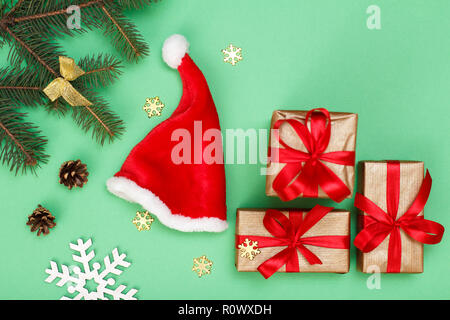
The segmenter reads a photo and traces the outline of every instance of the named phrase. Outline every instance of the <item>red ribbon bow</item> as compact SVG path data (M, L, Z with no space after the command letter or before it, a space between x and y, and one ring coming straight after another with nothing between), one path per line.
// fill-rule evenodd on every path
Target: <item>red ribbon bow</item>
M400 229L417 241L427 244L435 244L441 241L444 231L444 227L438 223L426 219L422 216L418 216L423 209L427 201L431 188L432 181L428 169L417 196L410 207L401 217L397 219L399 199L400 195L400 161L387 161L387 185L386 196L387 212L384 211L369 199L358 193L355 198L355 206L369 215L363 216L363 229L356 237L353 244L363 252L370 252L381 244L388 235L390 235L388 249L387 273L396 273L400 272L401 266L401 254L402 249L401 244Z
M331 125L331 121L329 113L326 109L320 108L308 111L305 120L305 124L293 119L282 119L277 121L273 127L278 130L283 122L288 122L296 132L309 152L305 152L289 147L281 138L276 130L273 132L277 136L279 143L285 148L270 148L270 154L274 155L272 161L278 163L286 163L273 182L273 188L283 201L289 201L297 197L301 194L305 197L317 197L319 186L333 201L340 202L350 194L350 190L338 176L327 166L322 161L343 165L354 166L355 156L355 151L340 151L324 153L330 141ZM311 119L311 133L308 129L307 124L310 117Z
M334 208L317 205L303 218L303 211L289 211L289 218L279 211L272 209L267 210L263 220L264 227L275 237L238 235L236 237L236 249L247 237L254 241L258 241L258 248L288 246L286 248L264 262L257 269L266 279L270 277L284 265L286 265L286 272L299 272L299 262L297 253L297 249L301 254L311 265L316 264L322 264L321 260L304 245L309 245L321 247L340 249L349 249L349 236L325 236L301 237L327 214Z

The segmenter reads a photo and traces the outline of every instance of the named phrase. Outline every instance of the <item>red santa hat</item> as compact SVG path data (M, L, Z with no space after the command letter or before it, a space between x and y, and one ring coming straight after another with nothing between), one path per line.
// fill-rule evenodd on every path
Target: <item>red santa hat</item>
M215 129L220 132L219 118L207 83L201 71L195 64L188 54L189 43L182 35L173 35L165 41L162 51L164 61L171 67L179 71L183 86L183 93L179 105L170 117L151 130L143 140L133 148L118 173L107 181L107 187L110 192L130 202L138 203L151 213L158 217L160 222L173 229L188 232L199 231L220 232L225 230L228 226L226 219L225 188L225 174L223 162L222 140L214 142L219 144L222 161L208 164L202 159L201 163L179 163L172 158L173 149L179 142L173 140L172 133L179 128L193 137L199 134L198 124L194 133L195 122L201 124L201 136L206 130ZM190 144L191 149L202 154L208 144L201 140L199 146L193 146L196 141L192 138Z

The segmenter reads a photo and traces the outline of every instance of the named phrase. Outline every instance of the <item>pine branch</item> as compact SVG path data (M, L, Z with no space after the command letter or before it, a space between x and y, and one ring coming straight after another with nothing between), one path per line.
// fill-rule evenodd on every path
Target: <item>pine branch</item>
M16 175L21 170L23 174L29 171L35 172L36 167L40 167L40 163L46 163L49 157L44 152L47 141L40 133L35 126L28 122L24 121L24 114L17 112L17 108L13 106L10 100L2 98L0 100L0 161L9 167L11 171L15 171Z
M47 104L44 106L48 113L52 114L56 114L58 117L62 117L66 115L66 113L70 110L71 106L62 98L59 98L52 102L53 101L48 100Z
M21 22L25 22L37 32L46 36L56 37L64 35L72 35L81 33L87 31L84 29L70 29L67 25L67 20L68 14L50 15L48 16L42 15L43 12L64 9L64 13L73 1L66 0L52 1L47 1L39 6L33 4L37 1L33 0L24 0L25 2L22 10L18 10L15 16L18 17L13 19L13 23L16 24ZM30 19L26 19L27 17L34 16L38 16L39 14L42 18Z
M76 123L86 132L92 129L92 137L98 142L103 145L107 138L110 143L117 137L121 136L125 129L122 120L115 114L110 111L107 102L102 98L87 90L80 90L80 93L93 103L93 105L88 107L73 107L73 117Z
M11 9L9 9L7 14L10 15L11 15L19 8L20 8L24 1L25 0L18 0L15 5L12 6L11 7ZM10 2L11 4L12 5L13 1L11 0ZM6 0L5 2L5 6L7 6Z
M23 5L24 0L18 0L16 4L10 9L12 10L9 10L8 15L11 15L12 14L19 8Z
M141 9L149 5L153 2L157 2L159 0L118 0L116 1L118 5L118 6L123 8L124 9Z
M71 6L77 6L81 9L89 7L99 7L99 4L103 1L97 0L92 1L86 0L79 0L75 1L71 0L47 1L40 1L43 3L40 6L36 5L36 0L26 0L23 6L23 10L18 10L13 20L13 23L21 23L26 22L33 26L35 30L45 34L53 36L72 35L87 31L84 29L69 29L67 26L67 20L70 14L66 10ZM89 29L92 27L101 27L99 21L91 16L82 14L81 16L83 24Z
M14 31L14 26L19 25L21 30L25 27L28 33L41 36L52 37L64 34L73 35L75 31L69 29L66 24L68 15L66 11L70 5L77 5L82 11L83 24L89 29L96 27L100 27L104 28L104 34L111 38L113 44L117 50L124 53L129 61L136 61L149 53L149 48L137 30L134 24L123 16L121 11L127 8L134 8L139 9L152 2L151 0L83 0L73 1L67 0L51 1L23 0L20 5L12 12L7 12L0 20L0 30L4 31L24 48L43 66L52 73L44 63L46 59L39 60L39 53L33 54L32 46L18 34L18 28ZM56 50L55 44L50 44L53 50ZM84 29L78 30L74 30L78 32L86 31Z
M12 28L6 27L5 30L10 36L7 40L11 47L8 57L13 67L20 67L24 60L30 68L38 71L44 69L46 72L41 73L41 76L48 82L59 76L59 61L58 56L65 55L60 46L53 41L45 38L40 34L35 31L28 25L23 24Z
M6 1L0 0L0 48L2 48L6 43L4 31L5 27L10 23L12 23L10 19L7 16L8 10L10 10L10 7Z
M122 72L122 66L119 60L112 56L107 54L100 54L95 57L94 55L85 57L78 62L78 66L85 71L85 74L79 78L74 82L75 86L91 88L105 87L113 83L119 76Z
M102 9L105 15L103 20L104 34L109 37L111 37L113 44L118 51L124 53L129 61L133 61L135 62L144 56L148 55L149 49L143 38L139 33L134 24L129 20L118 10L111 6L102 5Z
M17 104L21 104L25 106L34 106L42 104L45 100L45 96L42 91L44 87L44 85L35 74L33 70L13 68L13 69L5 68L0 70L0 96L9 99Z
M37 0L25 0L29 4L22 7L27 7L24 12L17 13L18 17L14 18L14 22L16 23L33 20L42 19L55 16L68 15L66 11L70 5L77 5L80 9L92 6L97 5L103 2L102 0L78 1L67 0L53 1L48 1L44 2L42 6L36 6L33 4Z
M69 15L66 10L71 5L78 5L81 9L83 25L87 28L98 27L104 28L104 35L110 38L115 48L126 56L129 61L135 61L148 54L149 49L133 23L122 14L123 9L139 9L149 4L152 0L12 0L7 4L4 0L0 0L0 46L5 42L9 44L10 50L8 58L13 68L0 69L0 160L12 170L25 172L34 170L41 163L45 163L48 157L44 152L46 141L32 124L24 121L24 114L17 112L18 105L44 105L49 112L64 116L70 109L76 123L85 131L91 131L93 138L102 144L107 140L111 142L125 131L122 120L110 110L106 101L89 90L109 85L121 74L121 62L109 55L101 55L83 58L78 64L85 72L83 76L72 82L79 92L94 104L88 107L71 107L62 97L51 103L42 91L52 80L59 76L59 56L67 56L55 40L55 36L76 34L67 27L67 19ZM24 69L20 67L24 64L28 66Z

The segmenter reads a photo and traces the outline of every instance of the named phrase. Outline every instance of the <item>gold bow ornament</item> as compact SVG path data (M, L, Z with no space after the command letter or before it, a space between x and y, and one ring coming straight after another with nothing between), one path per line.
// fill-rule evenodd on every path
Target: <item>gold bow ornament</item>
M75 61L71 58L61 56L59 57L60 71L61 77L54 79L43 91L52 102L59 98L59 97L63 97L72 107L79 106L90 106L93 104L82 95L72 86L70 82L85 74L83 70L75 64Z

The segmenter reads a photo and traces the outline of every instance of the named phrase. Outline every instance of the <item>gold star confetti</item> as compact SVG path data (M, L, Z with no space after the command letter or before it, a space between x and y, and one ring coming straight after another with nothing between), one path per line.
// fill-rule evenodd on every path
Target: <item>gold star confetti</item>
M148 98L147 97L146 102L143 108L144 111L147 112L149 118L153 117L154 116L160 116L163 109L165 105L161 102L160 98L157 96L158 97Z
M136 214L137 215L133 218L132 223L135 224L136 228L140 231L145 230L150 230L151 225L154 220L148 211L143 212L137 211Z
M229 63L234 66L240 61L243 59L242 54L242 48L234 47L231 43L227 48L223 49L222 52L224 55L224 60L222 60L226 63Z
M206 274L210 274L211 272L213 262L207 259L205 255L202 256L198 258L194 258L193 260L194 262L193 266L192 271L194 271L199 275L197 276L201 277Z
M244 242L237 247L240 249L240 256L247 259L252 260L259 254L262 252L258 249L258 243L257 241L253 241L247 238L246 238Z

